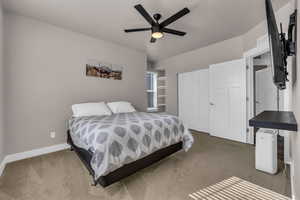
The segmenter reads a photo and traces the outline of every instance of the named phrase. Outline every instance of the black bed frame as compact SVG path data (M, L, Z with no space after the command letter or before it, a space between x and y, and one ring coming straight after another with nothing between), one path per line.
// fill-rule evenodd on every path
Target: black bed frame
M153 164L174 153L182 149L183 143L184 142L180 142L159 150L143 158L128 164L127 164L120 168L104 176L99 177L96 181L95 178L95 174L90 164L91 158L92 160L93 153L82 148L77 147L73 142L68 129L67 134L67 141L70 146L71 146L71 150L74 150L80 159L86 167L93 178L95 187L99 183L102 187L106 187L114 183L119 181L124 178L129 176L140 170L145 168Z

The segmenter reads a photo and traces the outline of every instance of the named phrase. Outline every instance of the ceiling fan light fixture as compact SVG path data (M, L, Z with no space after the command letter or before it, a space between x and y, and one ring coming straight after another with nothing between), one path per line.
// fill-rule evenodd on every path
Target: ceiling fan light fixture
M164 21L160 23L159 21L161 18L161 14L157 13L153 15L153 17L149 15L149 14L141 4L139 4L134 6L135 8L144 18L151 26L152 27L147 28L143 28L127 29L123 30L127 33L133 32L150 31L151 29L151 36L152 36L150 41L151 43L155 43L157 39L164 37L164 33L166 33L181 36L183 36L187 33L180 31L179 31L172 29L167 28L168 25L175 22L175 21L189 13L191 11L187 8L185 8L168 18L164 20Z
M164 35L162 32L153 32L152 35L153 38L158 39L162 38Z

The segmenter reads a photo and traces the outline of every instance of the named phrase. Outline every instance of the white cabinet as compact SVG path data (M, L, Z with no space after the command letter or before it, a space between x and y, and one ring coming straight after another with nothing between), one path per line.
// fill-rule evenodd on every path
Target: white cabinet
M255 160L255 165L257 170L263 171L268 173L273 174L277 173L277 137L276 130L266 129L260 129L257 133L256 137Z

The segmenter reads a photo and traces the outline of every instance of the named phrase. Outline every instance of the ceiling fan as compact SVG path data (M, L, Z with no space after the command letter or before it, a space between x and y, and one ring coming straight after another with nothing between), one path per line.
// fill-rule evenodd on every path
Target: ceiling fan
M158 39L163 37L164 33L175 34L173 35L183 36L187 33L180 31L172 29L166 28L167 26L177 20L190 12L189 8L185 8L181 10L172 16L160 23L158 22L161 18L161 14L157 13L153 15L153 18L151 17L141 4L139 4L133 7L142 15L151 26L152 27L147 28L127 29L123 30L127 33L133 32L150 31L152 32L151 38L150 42L153 43Z

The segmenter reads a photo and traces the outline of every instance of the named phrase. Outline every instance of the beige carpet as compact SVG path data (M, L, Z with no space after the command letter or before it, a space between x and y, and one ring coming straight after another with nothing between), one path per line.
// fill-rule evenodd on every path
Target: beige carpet
M67 150L20 161L7 165L3 175L0 179L0 200L180 200L189 199L188 194L234 176L242 178L246 180L284 195L290 195L290 186L285 174L281 173L275 176L259 172L254 169L254 150L251 146L221 139L198 133L194 133L195 143L192 148L188 153L180 152L117 183L109 187L104 189L100 186L95 187L91 186L91 178L88 172L75 153Z
M249 182L236 177L232 177L228 179L211 186L189 195L190 198L196 200L236 200L289 200L291 199L287 197L272 191Z

